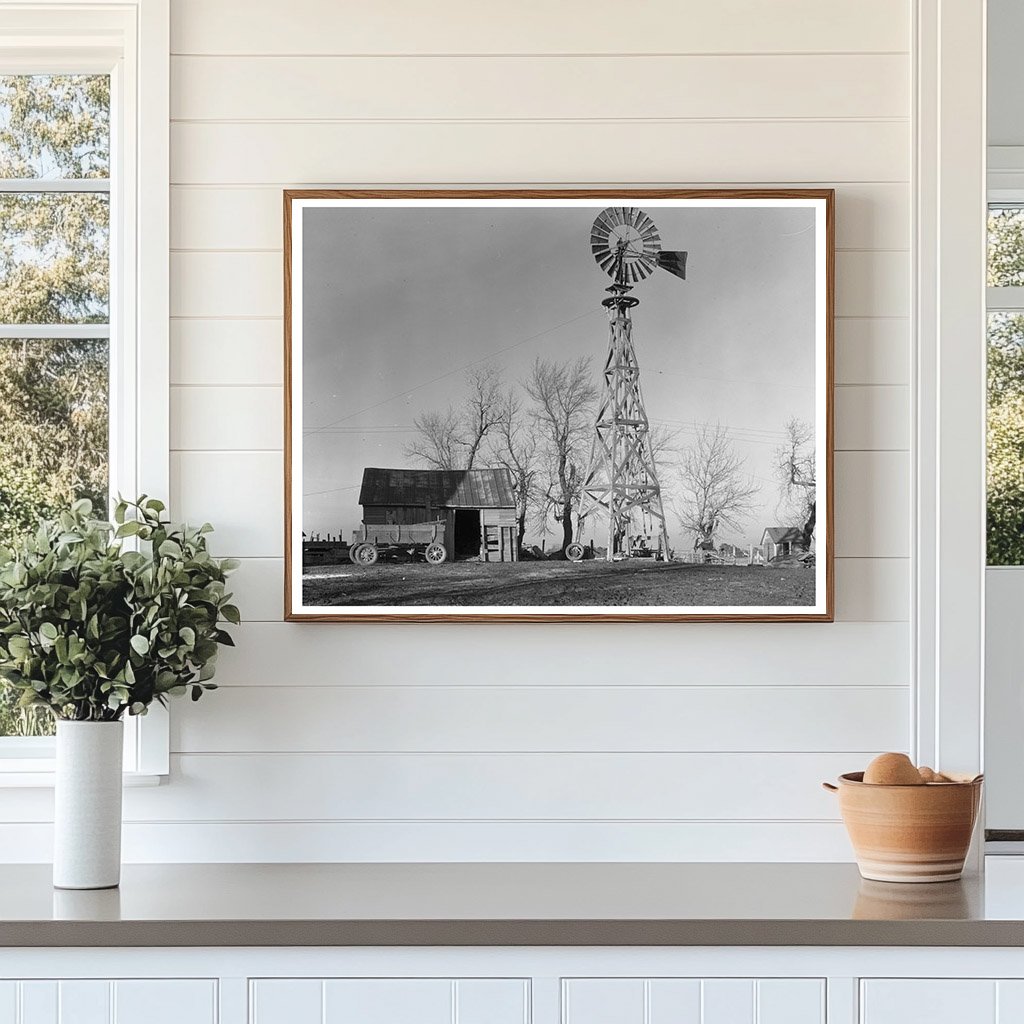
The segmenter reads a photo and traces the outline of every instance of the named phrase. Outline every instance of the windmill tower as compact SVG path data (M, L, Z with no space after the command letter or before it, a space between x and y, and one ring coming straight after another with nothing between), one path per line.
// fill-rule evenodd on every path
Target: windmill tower
M631 312L640 302L630 291L659 267L684 280L687 252L663 251L655 223L645 212L634 208L614 207L604 210L593 223L590 246L597 263L612 279L608 297L602 301L609 319L608 352L603 372L604 384L579 505L579 520L600 509L608 517L607 558L608 562L636 554L634 540L637 536L650 537L662 560L668 557L669 541L648 416L645 409L640 382L640 369L632 336L633 322ZM583 559L583 545L576 541L568 546L565 554L572 560Z

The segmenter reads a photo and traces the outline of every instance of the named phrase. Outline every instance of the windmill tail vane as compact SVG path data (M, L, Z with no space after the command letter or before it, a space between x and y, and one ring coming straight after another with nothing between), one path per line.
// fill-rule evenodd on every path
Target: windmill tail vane
M650 425L640 386L640 368L633 341L631 311L640 301L630 293L634 286L660 268L685 281L687 252L662 250L660 236L652 218L640 209L613 206L601 212L594 221L590 237L591 251L599 266L611 277L610 296L601 302L608 312L609 332L600 403L595 423L588 469L583 482L578 513L581 526L590 514L601 511L607 518L607 561L651 554L666 561L670 556L669 539ZM584 547L578 540L566 547L566 555L574 561L584 557Z

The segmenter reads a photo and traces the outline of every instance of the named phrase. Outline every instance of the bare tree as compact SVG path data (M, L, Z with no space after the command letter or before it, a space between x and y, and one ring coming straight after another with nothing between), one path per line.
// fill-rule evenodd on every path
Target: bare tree
M404 448L407 459L423 463L434 469L449 470L458 468L462 455L459 435L461 430L460 417L450 406L446 413L430 412L422 414L414 419L414 425L418 436Z
M518 547L522 549L527 520L534 508L536 499L538 440L533 420L524 414L522 400L511 388L504 395L501 402L501 414L492 432L490 454L491 463L507 468L512 478L516 503L518 534Z
M546 521L548 514L562 526L563 550L573 539L573 511L579 500L594 421L594 406L598 393L591 375L590 360L582 357L570 362L561 363L537 359L523 386L532 404L531 411L541 455L541 469L537 488L541 514Z
M499 372L492 366L483 366L470 371L466 378L469 390L462 414L464 436L460 442L466 449L463 468L472 469L484 438L500 422L503 412L503 399Z
M458 411L450 405L446 413L426 412L413 419L417 437L404 448L407 459L428 464L432 468L444 470L473 469L485 439L498 423L503 413L501 381L498 370L491 365L472 369L466 376L467 395Z
M792 418L785 424L786 442L776 451L776 461L782 500L787 503L793 515L800 517L802 524L803 546L809 549L813 538L816 521L816 464L814 434L812 426L796 418Z
M695 440L683 451L680 463L680 491L675 510L682 527L694 535L695 545L714 544L717 533L724 527L739 529L754 507L754 499L760 488L745 472L744 460L735 453L727 428L705 424L695 426Z

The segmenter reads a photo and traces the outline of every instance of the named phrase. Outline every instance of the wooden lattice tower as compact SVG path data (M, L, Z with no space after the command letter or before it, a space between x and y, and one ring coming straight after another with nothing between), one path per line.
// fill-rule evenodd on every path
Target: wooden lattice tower
M598 264L614 279L602 304L608 312L609 328L608 350L603 372L604 383L594 431L588 468L584 479L579 506L579 522L600 509L608 518L607 560L611 561L655 548L659 558L669 558L669 539L649 420L642 395L639 363L633 341L631 312L640 302L631 293L634 284L644 279L658 266L685 279L686 252L663 252L657 230L650 216L634 208L608 208L598 216L591 232L591 247ZM570 558L583 558L582 544L575 543L566 552Z

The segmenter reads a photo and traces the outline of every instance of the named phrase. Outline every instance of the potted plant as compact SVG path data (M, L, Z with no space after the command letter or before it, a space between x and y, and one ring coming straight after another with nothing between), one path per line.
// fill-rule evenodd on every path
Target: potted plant
M222 623L239 623L239 613L225 587L226 576L239 563L211 557L206 545L209 523L196 528L168 523L163 502L144 496L135 501L118 501L112 524L93 518L91 502L80 500L0 554L0 677L21 692L22 707L46 707L56 717L57 767L55 802L54 885L61 888L107 888L119 884L120 858L123 716L145 714L154 700L165 706L169 696L189 694L194 701L210 688L219 644L234 645Z

